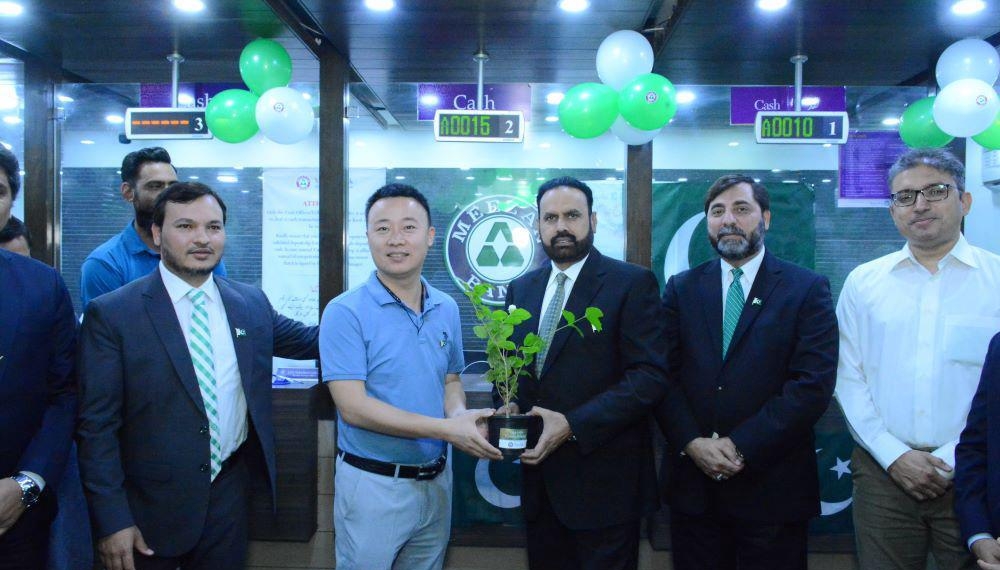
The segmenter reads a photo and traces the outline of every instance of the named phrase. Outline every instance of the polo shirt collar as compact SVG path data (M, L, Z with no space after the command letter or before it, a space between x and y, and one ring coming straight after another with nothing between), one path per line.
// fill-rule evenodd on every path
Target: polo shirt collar
M369 278L365 283L365 287L379 305L395 304L396 301L394 297L380 281L377 276L377 270L373 270ZM424 294L424 308L425 312L431 308L440 304L443 300L444 294L430 287L429 283L421 275L420 280L423 286Z
M123 241L127 252L133 255L144 253L157 257L159 257L158 253L148 248L142 240L134 226L134 222L129 222L123 233Z

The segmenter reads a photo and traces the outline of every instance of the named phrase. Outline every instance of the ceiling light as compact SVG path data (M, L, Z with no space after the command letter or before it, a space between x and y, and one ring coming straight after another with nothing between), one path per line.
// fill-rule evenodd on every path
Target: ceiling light
M697 97L692 91L684 90L686 91L678 91L676 94L675 99L678 104L687 104L693 101Z
M684 177L679 177L677 180L677 182L687 182L688 180L688 178Z
M783 182L781 183L790 184L795 184L799 182L798 180L792 179L786 179L781 181Z
M173 0L174 7L181 11L194 13L202 11L205 7L203 0Z
M475 177L473 176L468 176L464 178L467 180L471 180L469 181L475 180Z
M829 148L833 145L830 143L824 143L822 146L825 148Z
M114 124L120 124L124 122L124 118L121 115L111 114L105 117L107 122Z
M728 143L728 146L733 147L739 146L739 142L735 141L732 141Z
M382 12L392 10L395 6L394 0L365 0L364 5L369 9L375 11L380 11Z
M590 4L588 0L560 0L559 6L563 11L574 13L581 12L589 8Z
M75 100L71 97L65 95L59 94L56 96L58 101L62 103L70 103L74 101Z
M419 103L426 106L434 106L440 104L440 98L435 94L427 94L420 96Z
M557 122L560 119L556 116L551 116L551 115L545 117L545 121L551 123Z
M821 180L822 183L830 183L832 180L828 178L826 178Z
M759 9L766 11L776 11L780 10L784 8L788 5L788 0L757 0L756 4Z
M13 115L8 115L3 117L3 122L7 124L12 125L21 124L22 120L19 116Z
M954 2L951 9L954 14L964 16L975 14L985 9L986 5L984 1L980 0L959 0Z
M220 182L227 183L235 183L239 180L237 176L231 175L218 175L216 179Z
M546 103L554 105L560 104L564 98L564 93L556 91L555 92L551 92L546 95Z
M0 16L5 16L9 17L18 16L23 13L23 7L19 2L5 1L0 1Z
M397 175L396 177L395 175L395 180L405 180L406 178L405 176L401 175Z
M182 94L178 94L177 101L178 105L194 105L195 101L194 97L190 94L184 93L180 93Z
M535 181L543 181L546 179L543 177L536 177Z
M813 107L819 105L820 101L821 101L819 97L815 96L807 96L801 98L800 102L802 106L808 106Z
M775 168L776 169L771 169L771 172L774 173L778 173L782 171L783 170L779 169Z
M191 180L198 180L200 177L196 175L191 175L187 177Z
M900 123L900 119L896 117L888 117L881 121L882 125L887 126L898 126Z
M242 190L241 189L241 194L248 194L250 191L246 189Z
M87 145L91 145L95 144L95 141L88 139L84 139L79 142L82 144Z

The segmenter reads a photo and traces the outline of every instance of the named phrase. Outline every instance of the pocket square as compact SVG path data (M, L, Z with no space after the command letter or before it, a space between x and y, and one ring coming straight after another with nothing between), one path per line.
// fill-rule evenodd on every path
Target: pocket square
M242 328L235 328L234 331L235 329L236 338L239 338L247 336L246 330Z

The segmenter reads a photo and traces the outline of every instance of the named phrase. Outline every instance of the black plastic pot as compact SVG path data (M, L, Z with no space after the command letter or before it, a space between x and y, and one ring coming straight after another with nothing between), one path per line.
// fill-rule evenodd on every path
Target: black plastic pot
M512 460L518 458L525 449L530 449L536 445L542 430L542 419L538 416L526 415L522 414L514 415L504 415L500 414L488 417L489 439L490 443L501 450L504 460Z

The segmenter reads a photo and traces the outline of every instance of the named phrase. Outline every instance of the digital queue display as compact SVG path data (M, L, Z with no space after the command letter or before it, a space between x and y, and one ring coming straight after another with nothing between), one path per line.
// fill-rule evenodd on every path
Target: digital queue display
M126 112L126 138L131 139L209 139L214 138L207 125L204 108L129 108Z
M524 134L524 122L522 112L517 111L438 110L435 115L434 123L435 141L455 142L522 142Z
M844 144L847 140L849 124L846 112L788 111L762 111L757 114L755 125L756 142L761 143L802 144Z

